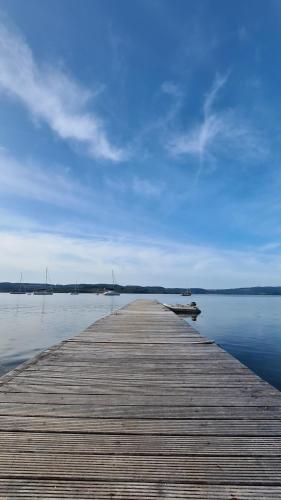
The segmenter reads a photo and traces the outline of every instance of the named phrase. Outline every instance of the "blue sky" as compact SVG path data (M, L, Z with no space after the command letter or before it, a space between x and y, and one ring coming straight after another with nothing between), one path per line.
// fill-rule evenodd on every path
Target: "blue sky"
M281 5L279 1L253 1L123 0L64 0L0 0L0 280L17 281L21 270L26 281L40 281L47 264L54 282L82 281L87 282L110 281L112 267L120 283L215 287L281 284L281 175L280 164L281 142L281 69L280 65L281 31Z

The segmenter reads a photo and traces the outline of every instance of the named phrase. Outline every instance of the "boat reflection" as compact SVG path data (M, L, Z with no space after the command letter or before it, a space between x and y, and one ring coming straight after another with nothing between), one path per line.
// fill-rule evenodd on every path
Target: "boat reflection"
M194 313L184 313L178 314L178 316L186 318L191 318L192 321L196 321L198 316L201 314L201 311Z

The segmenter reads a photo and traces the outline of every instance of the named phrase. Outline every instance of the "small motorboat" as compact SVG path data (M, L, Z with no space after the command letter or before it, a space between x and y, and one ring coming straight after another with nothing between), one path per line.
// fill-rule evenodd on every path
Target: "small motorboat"
M164 306L175 313L179 314L196 315L200 314L201 310L198 308L196 303L194 302L189 303L191 304L163 304Z

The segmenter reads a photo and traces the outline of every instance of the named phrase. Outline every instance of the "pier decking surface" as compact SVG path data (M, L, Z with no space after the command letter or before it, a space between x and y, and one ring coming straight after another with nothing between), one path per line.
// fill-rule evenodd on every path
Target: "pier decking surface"
M271 499L281 499L281 400L280 393L219 347L202 336L184 321L157 302L138 300L95 323L79 335L48 350L0 379L0 499L129 499L133 500L178 499Z

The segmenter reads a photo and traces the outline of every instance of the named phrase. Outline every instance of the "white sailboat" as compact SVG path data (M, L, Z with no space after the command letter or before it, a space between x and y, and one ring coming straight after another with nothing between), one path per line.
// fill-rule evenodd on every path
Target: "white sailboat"
M45 288L38 289L33 292L34 295L53 295L53 293L52 289L48 288L48 269L46 266L45 277Z
M75 286L75 287L73 291L69 293L72 295L78 295L79 293L79 287L77 283L77 280Z
M112 284L113 288L112 290L108 290L103 293L103 295L110 296L119 296L120 294L120 293L114 290L114 288L116 284L114 273L113 269L112 271Z
M26 294L26 292L23 287L22 282L22 272L20 275L20 279L19 288L16 290L11 291L10 294L15 294L17 295L22 294Z

